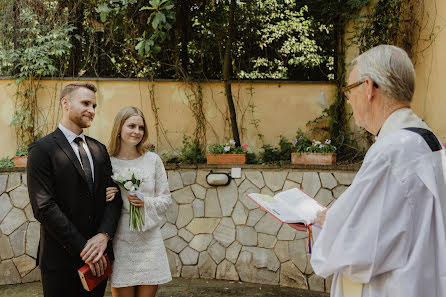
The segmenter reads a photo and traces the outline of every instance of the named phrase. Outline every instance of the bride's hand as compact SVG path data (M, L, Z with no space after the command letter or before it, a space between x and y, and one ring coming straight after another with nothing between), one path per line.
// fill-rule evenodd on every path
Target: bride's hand
M144 201L138 198L136 194L129 194L128 197L129 202L133 205L137 207L144 207Z
M318 224L321 228L324 225L327 211L328 211L328 208L321 211L318 211L317 213L317 217L313 223Z
M106 190L106 202L110 202L115 198L115 194L118 192L118 188L114 187L107 187Z

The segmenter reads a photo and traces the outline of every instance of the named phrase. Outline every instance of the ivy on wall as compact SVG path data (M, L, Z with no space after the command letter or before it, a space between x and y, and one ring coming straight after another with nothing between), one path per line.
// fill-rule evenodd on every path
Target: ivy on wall
M189 104L197 126L188 141L194 145L194 151L203 153L206 142L206 129L210 127L204 115L203 96L200 84L192 83L190 79L222 78L223 48L217 47L226 40L225 33L228 25L229 5L231 1L178 1L156 0L147 7L136 1L43 1L29 0L30 7L16 7L17 1L0 0L0 8L6 12L1 18L0 59L1 70L30 81L37 81L42 76L62 76L66 73L77 76L89 74L113 73L117 76L155 76L175 77L190 83ZM235 12L235 32L230 65L234 78L279 78L334 79L338 88L332 105L325 110L322 116L311 122L309 126L320 133L325 133L339 148L339 160L360 160L364 153L362 143L371 141L370 135L365 132L358 134L351 131L349 124L351 116L346 110L346 103L341 92L346 80L345 54L348 47L355 46L362 52L379 44L395 44L405 49L412 58L416 57L419 34L423 27L424 9L424 0L339 0L287 1L264 0L260 1L237 1ZM33 108L39 84L32 84L18 93L24 105L19 105L14 122L20 133L29 133L31 127L38 127L37 116ZM157 147L160 135L167 137L159 117L153 88L150 88L150 102L156 119ZM255 115L255 102L250 100L248 107L241 111L242 119L249 111L253 126L257 130L261 141L265 146ZM346 26L353 22L353 31L349 40L344 39ZM19 136L25 144L40 134L32 131L32 136ZM34 17L32 26L26 26L26 15ZM99 27L92 26L93 20L102 21ZM33 57L24 64L19 58ZM33 45L19 44L32 41L37 43ZM78 61L72 57L86 57ZM42 71L31 67L45 67ZM44 30L34 35L36 29Z
M352 115L346 111L346 102L341 90L345 86L347 77L345 55L348 48L358 48L360 53L380 44L389 44L398 46L406 50L411 58L415 59L417 52L418 41L425 17L424 12L424 0L349 0L347 1L323 1L328 5L324 11L328 18L336 18L335 23L338 43L335 66L337 75L336 79L337 91L332 105L325 110L322 115L309 123L311 129L327 134L334 142L338 148L338 160L351 162L362 159L367 149L373 142L373 136L364 130L357 134L350 129L350 120ZM350 38L346 40L345 31L348 24L353 24L353 31Z

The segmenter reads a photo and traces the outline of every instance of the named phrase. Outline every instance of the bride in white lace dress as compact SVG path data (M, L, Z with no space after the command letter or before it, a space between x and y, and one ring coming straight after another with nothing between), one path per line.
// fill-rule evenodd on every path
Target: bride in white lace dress
M166 252L161 233L159 224L161 220L161 215L164 214L171 202L167 179L163 163L157 154L150 152L145 152L143 147L147 138L147 129L143 113L137 107L124 107L116 116L110 140L109 151L114 172L127 168L136 168L143 169L148 175L138 190L144 195L141 199L121 187L121 193L123 201L122 212L116 233L113 239L113 246L115 258L113 265L113 272L110 278L113 297L129 296L148 297L155 296L158 285L172 280ZM144 225L141 231L129 231L129 212L130 204L141 208L144 219ZM107 188L106 200L110 201L114 198L117 188Z

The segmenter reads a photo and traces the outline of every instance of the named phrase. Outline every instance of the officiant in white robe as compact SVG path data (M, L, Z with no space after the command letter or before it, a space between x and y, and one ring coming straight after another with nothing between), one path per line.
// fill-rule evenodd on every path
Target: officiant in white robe
M364 297L446 297L446 150L424 122L411 111L410 106L414 90L415 74L411 60L402 49L392 46L382 45L367 51L353 61L354 65L345 92L357 124L378 137L367 153L363 164L349 188L344 192L326 213L319 214L319 222L323 227L313 247L311 263L315 273L323 277L333 276L330 296L339 297L359 296ZM414 131L403 129L408 127L419 128Z

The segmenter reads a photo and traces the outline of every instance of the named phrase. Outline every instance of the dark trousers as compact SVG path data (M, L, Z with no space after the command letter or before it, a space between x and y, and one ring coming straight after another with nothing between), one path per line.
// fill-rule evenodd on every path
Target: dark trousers
M103 297L106 289L107 280L105 280L92 291L90 292L86 291L83 287L78 274L76 270L72 271L41 271L43 292L45 297Z

